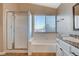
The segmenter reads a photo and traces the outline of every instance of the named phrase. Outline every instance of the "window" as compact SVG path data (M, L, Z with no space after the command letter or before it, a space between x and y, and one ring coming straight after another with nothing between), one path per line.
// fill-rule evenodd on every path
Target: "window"
M55 16L34 16L34 32L56 32L56 23Z
M56 23L55 16L46 16L46 32L55 32L56 30Z
M35 17L34 21L35 25L34 23L34 31L37 32L45 32L45 16L35 16L34 19Z

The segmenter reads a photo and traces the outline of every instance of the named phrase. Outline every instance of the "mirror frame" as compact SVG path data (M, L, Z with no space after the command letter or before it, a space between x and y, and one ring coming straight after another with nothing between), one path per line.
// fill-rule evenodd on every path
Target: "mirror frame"
M76 3L73 7L73 30L78 30L79 30L79 28L77 29L75 27L75 8L78 4L79 6L79 3Z

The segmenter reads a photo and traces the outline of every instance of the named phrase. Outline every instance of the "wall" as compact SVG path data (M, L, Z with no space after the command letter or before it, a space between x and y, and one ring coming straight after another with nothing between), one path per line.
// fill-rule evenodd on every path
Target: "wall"
M74 4L72 3L64 3L60 5L57 10L57 21L59 20L61 22L57 22L57 28L57 32L67 34L75 34L79 35L79 31L73 31L73 9L72 8ZM65 20L60 20L63 19Z
M3 4L0 3L0 51L2 51L3 47Z
M54 8L52 8L40 6L34 4L26 3L28 4L24 3L20 3L22 4L18 4L18 10L23 10L25 11L29 10L27 11L31 10L32 14L45 14L56 15L56 9Z

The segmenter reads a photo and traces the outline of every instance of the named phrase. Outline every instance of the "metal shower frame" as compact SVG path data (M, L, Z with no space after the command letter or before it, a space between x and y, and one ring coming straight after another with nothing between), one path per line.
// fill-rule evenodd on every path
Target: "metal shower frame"
M9 12L13 13L14 19L14 28L15 26L15 13L26 13L27 17L28 15L28 11L7 11L6 14L6 48L9 50L16 50L15 47L14 43L15 45L15 28L14 31L14 36L13 34L14 37L13 38L12 49L8 49L8 48L7 39L8 41L7 36L7 23L8 19L7 21L8 18L7 17ZM28 49L28 34L27 36L27 51ZM27 28L27 34L29 32ZM26 18L28 19L28 17ZM27 20L27 21L28 21L29 20ZM28 25L28 22L27 23ZM28 27L28 26L27 25L27 27Z

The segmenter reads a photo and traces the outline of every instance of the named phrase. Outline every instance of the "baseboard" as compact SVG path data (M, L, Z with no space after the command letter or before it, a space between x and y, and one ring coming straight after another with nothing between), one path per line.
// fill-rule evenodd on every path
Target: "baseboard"
M32 55L30 56L56 56L56 53L54 52L32 52Z
M10 50L29 50L26 48L16 48L14 49L7 49Z
M5 57L6 56L28 56L28 53L6 53Z
M2 56L6 54L6 52L0 52L0 56Z

